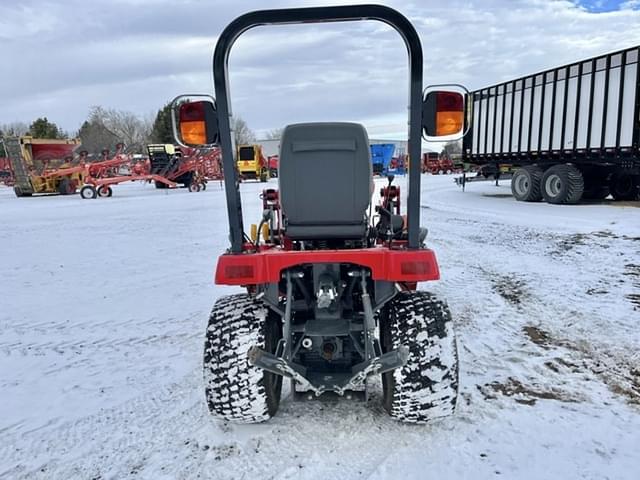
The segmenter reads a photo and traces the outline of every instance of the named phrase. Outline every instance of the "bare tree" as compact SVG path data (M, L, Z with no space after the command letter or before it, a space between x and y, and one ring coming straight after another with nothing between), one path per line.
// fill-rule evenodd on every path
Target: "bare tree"
M267 139L274 140L280 139L284 130L284 128L276 128L269 131L265 134L265 138Z
M0 130L3 135L10 136L21 136L27 134L29 131L29 127L26 123L17 121L6 124L0 124Z
M235 141L236 145L250 144L253 143L256 139L254 132L250 129L245 121L241 117L237 116L232 118L232 127Z
M98 106L93 106L90 112L90 119L95 122L99 122L107 130L120 139L125 145L126 151L131 152L142 152L148 142L152 127L152 123L149 118L141 118L131 112L112 109L108 109Z
M459 139L455 141L451 141L446 143L443 148L441 154L442 155L450 157L460 156L462 152L462 143Z

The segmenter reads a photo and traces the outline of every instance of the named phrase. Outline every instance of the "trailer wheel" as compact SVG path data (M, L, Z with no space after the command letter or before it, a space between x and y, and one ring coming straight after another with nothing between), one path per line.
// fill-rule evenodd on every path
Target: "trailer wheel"
M450 312L446 304L428 292L417 291L399 293L383 310L380 316L380 333L382 350L385 352L403 345L409 348L409 358L407 364L400 368L382 375L384 407L393 418L406 422L421 423L452 414L456 407L458 388L458 359L456 342Z
M541 180L544 172L538 166L528 165L515 170L511 180L511 190L515 199L519 201L532 202L536 202L542 200L541 185Z
M582 197L584 189L584 180L581 172L574 166L567 164L557 164L545 171L542 177L542 195L545 201L552 204L576 204Z
M81 188L80 193L81 198L86 199L93 199L97 197L97 192L95 188L91 185L86 185Z
M638 185L633 176L629 174L621 173L615 173L610 180L610 192L614 199L619 201L630 200L634 200L638 198Z
M282 377L265 371L249 364L248 351L254 345L275 354L278 342L282 337L282 325L278 317L272 314L262 302L251 297L247 294L237 294L222 297L214 304L206 333L204 353L204 377L206 400L211 414L218 418L239 423L254 423L266 421L276 413L279 407L282 384Z
M97 188L97 196L102 197L111 197L113 193L112 188L108 186L103 185Z

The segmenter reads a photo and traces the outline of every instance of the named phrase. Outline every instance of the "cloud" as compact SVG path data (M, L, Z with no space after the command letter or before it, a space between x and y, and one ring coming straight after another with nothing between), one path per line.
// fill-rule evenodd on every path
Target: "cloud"
M43 0L30 0L0 5L0 55L4 71L0 78L1 124L18 120L28 122L43 114L72 132L78 128L92 105L126 109L148 116L180 92L212 92L211 56L218 33L234 18L244 12L262 7L263 2L147 0L87 1L71 0L61 3ZM241 115L254 130L269 130L298 120L353 120L365 122L375 136L396 135L406 130L407 68L406 50L401 39L390 27L374 22L298 26L264 27L251 30L239 38L230 57L230 79L235 113ZM564 0L464 0L411 2L397 0L390 3L410 18L421 36L425 58L425 83L462 83L473 89L602 53L640 44L640 13L637 0L596 5ZM323 3L309 1L280 1L279 6Z

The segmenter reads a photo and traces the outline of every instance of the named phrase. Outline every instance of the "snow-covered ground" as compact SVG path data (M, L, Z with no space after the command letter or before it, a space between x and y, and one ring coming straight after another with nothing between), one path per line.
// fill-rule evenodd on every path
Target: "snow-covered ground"
M574 479L637 479L640 471L640 210L638 202L617 205L612 202L573 206L515 203L507 185L471 184L463 194L454 184L451 176L423 176L423 224L429 228L429 244L438 254L443 280L422 286L448 299L458 330L461 364L461 397L457 415L426 426L403 425L388 419L376 394L369 403L295 403L285 397L278 415L267 424L240 427L211 420L204 405L201 372L203 335L210 308L216 298L233 290L212 285L215 258L226 246L226 209L222 189L213 182L204 193L161 190L138 184L115 187L113 198L85 201L77 197L15 198L9 188L0 188L0 266L0 479L204 478L223 479L401 478L408 479ZM242 184L247 220L260 216L257 194L262 184Z

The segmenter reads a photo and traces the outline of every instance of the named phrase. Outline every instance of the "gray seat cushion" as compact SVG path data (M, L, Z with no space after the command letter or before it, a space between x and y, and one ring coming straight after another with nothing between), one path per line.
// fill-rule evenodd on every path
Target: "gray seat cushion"
M286 218L286 235L293 239L353 239L362 238L366 230L366 211L369 205L373 187L370 148L366 131L362 125L353 123L305 123L286 126L280 142L279 173L280 197L283 212Z

